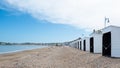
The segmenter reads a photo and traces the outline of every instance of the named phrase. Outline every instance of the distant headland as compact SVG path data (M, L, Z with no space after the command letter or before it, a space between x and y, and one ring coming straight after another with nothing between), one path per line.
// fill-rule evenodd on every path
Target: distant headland
M49 46L62 46L64 44L60 43L33 43L29 42L21 43L17 43L5 42L0 42L0 45L42 45L46 46L44 45Z

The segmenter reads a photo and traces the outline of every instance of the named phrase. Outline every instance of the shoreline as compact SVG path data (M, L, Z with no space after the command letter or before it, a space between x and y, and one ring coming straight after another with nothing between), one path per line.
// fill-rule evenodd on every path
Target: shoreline
M22 53L30 51L32 51L45 48L49 48L51 46L45 46L47 47L37 48L29 49L23 50L19 50L8 52L0 53L0 56L5 55L13 54Z
M8 54L11 53L9 54L13 53L20 52L24 51L29 50L39 49L48 47L50 46L44 46L35 48L21 49L15 50L4 52L0 52L0 56L2 54ZM35 46L36 46L36 45L35 44Z
M0 68L119 68L120 66L120 59L116 59L112 58L104 57L100 54L95 54L87 52L82 51L77 49L66 46L56 47L58 46L51 46L53 47L49 47L37 49L30 50L19 52L14 53L10 54L4 54L0 55Z

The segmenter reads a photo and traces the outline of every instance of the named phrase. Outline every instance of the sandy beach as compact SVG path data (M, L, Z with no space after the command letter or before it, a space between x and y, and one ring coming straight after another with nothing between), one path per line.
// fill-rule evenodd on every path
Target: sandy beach
M25 51L19 52L8 54L1 54L0 57L0 68L120 68L120 59L118 58L110 58L101 56L101 54L94 54L87 52L82 51L77 49L65 46L58 47L54 46L45 48L39 49L37 49Z

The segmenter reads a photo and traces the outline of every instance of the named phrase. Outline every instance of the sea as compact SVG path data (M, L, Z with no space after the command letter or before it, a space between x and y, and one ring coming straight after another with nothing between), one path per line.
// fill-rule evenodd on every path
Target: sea
M9 53L18 52L19 51L30 50L40 48L44 48L49 46L36 45L0 45L0 54Z

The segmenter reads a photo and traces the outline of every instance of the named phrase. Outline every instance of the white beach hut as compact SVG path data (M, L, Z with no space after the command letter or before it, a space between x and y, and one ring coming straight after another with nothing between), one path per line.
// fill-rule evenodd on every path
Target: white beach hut
M85 36L83 39L82 37L81 44L81 50L86 51L86 41Z
M90 50L90 46L89 37L84 37L82 40L82 50L85 51L89 51Z
M102 54L103 56L116 57L120 57L120 27L114 26L109 26L103 29L103 35L102 42L103 40L102 47Z
M79 50L81 46L81 41L80 43L81 39L82 38L78 38L76 41L76 45Z
M75 44L75 48L79 49L79 40L76 40L74 44Z
M70 41L69 46L74 48L74 41Z
M75 42L77 41L72 41L70 44L71 47L76 48L76 43Z
M77 44L79 50L80 48L80 40L77 40Z
M75 46L75 48L80 49L80 42L81 38L77 38L79 39L74 40Z
M79 42L79 49L82 50L82 39L80 39Z
M86 42L86 51L90 51L90 41L89 37L87 37L85 38Z
M102 31L100 30L95 31L95 29L91 35L90 33L90 41L89 39L90 45L90 52L93 53L102 53Z
M70 45L71 47L79 49L79 44L80 44L79 40L81 39L77 39L72 41L71 41Z
M84 41L85 43L84 38L82 38L81 43L81 50L85 51L85 47L84 49L85 45Z

